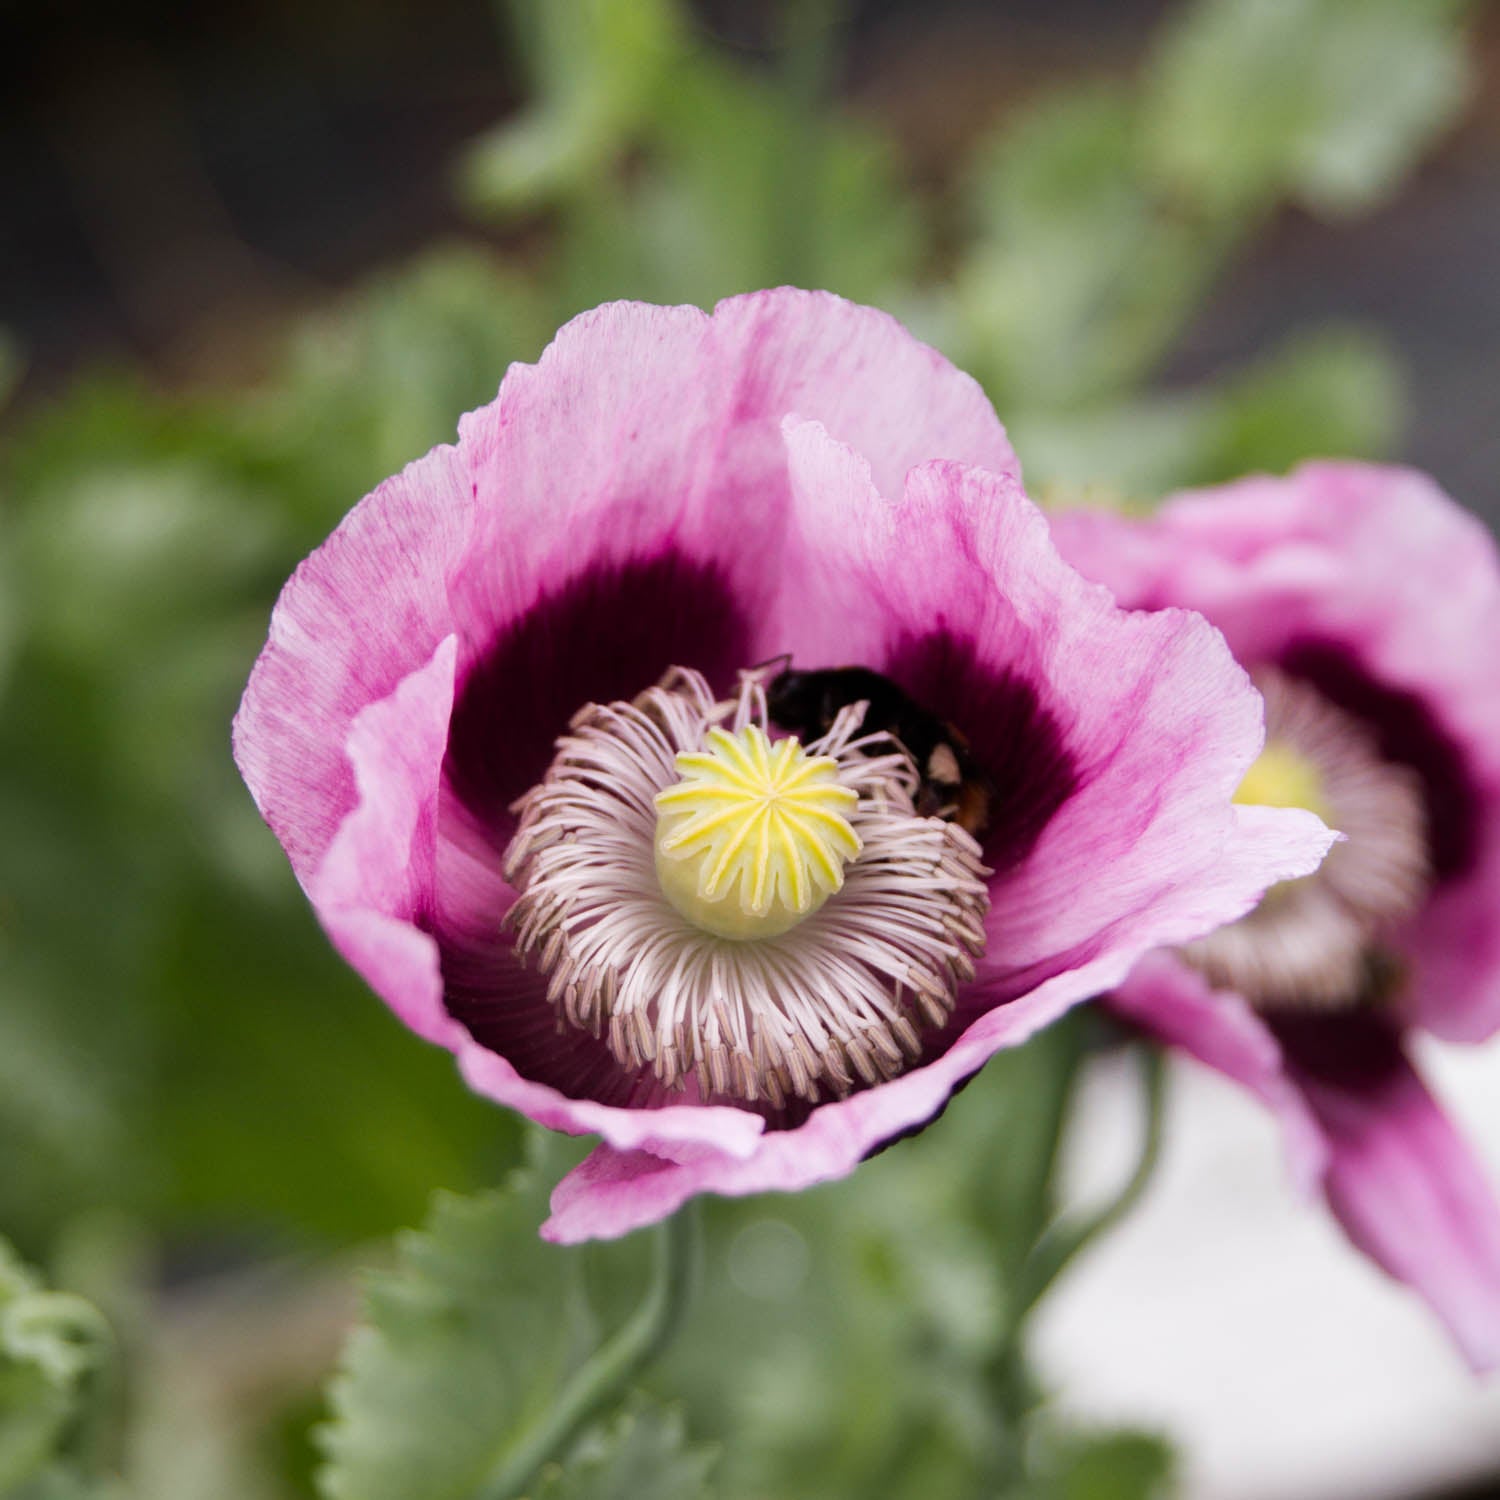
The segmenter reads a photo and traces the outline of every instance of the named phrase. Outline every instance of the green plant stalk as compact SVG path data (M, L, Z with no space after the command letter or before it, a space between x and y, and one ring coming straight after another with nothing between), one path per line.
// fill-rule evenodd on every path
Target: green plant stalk
M547 1462L560 1457L574 1435L662 1351L674 1336L690 1299L697 1255L699 1216L697 1206L689 1204L656 1230L653 1276L645 1297L623 1326L579 1368L535 1427L492 1470L475 1490L475 1500L514 1500Z
M1087 1016L1077 1011L1062 1018L1033 1042L1033 1047L1045 1046L1049 1088L1034 1117L1037 1125L1036 1150L1020 1208L1020 1226L1023 1231L1018 1254L1006 1268L1007 1279L1013 1286L1019 1284L1025 1262L1054 1215L1057 1171L1067 1125L1087 1049ZM1013 1321L1024 1313L1024 1306L1015 1310Z
M1027 1266L1055 1211L1055 1185L1065 1131L1086 1055L1087 1017L1076 1011L1062 1018L1030 1043L1045 1074L1046 1091L1028 1120L1027 1153L1030 1165L1017 1202L1015 1233L999 1248L1007 1295L1005 1327L990 1364L989 1384L997 1421L989 1478L995 1494L1002 1497L1025 1480L1024 1425L1033 1400L1033 1387L1025 1361L1024 1336L1029 1306L1023 1297Z
M1141 1075L1145 1109L1145 1122L1141 1150L1130 1177L1108 1203L1076 1224L1056 1222L1043 1233L1028 1256L1021 1286L1019 1317L1024 1318L1038 1303L1058 1277L1082 1250L1113 1228L1133 1209L1147 1186L1159 1160L1163 1134L1166 1072L1164 1055L1158 1047L1144 1043L1136 1049Z
M1023 1490L1026 1478L1024 1430L1036 1397L1025 1356L1025 1337L1036 1306L1077 1254L1120 1222L1138 1202L1159 1161L1163 1130L1166 1068L1161 1049L1146 1042L1137 1047L1146 1119L1140 1154L1128 1180L1103 1207L1075 1223L1052 1219L1056 1199L1055 1181L1062 1145L1084 1067L1083 1026L1069 1018L1059 1025L1070 1028L1055 1059L1055 1087L1049 1095L1043 1133L1039 1137L1038 1171L1028 1200L1026 1252L1011 1269L1007 1326L991 1363L990 1385L1000 1428L991 1477L997 1496Z

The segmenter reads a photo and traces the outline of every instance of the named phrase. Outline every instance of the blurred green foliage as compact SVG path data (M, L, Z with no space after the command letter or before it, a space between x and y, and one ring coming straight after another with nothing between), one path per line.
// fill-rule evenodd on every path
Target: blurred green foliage
M705 1500L709 1493L706 1481L717 1460L713 1449L687 1442L680 1413L656 1408L638 1399L611 1421L589 1432L569 1456L566 1463L543 1475L537 1488L537 1500L635 1500L648 1495L654 1500Z
M572 313L615 296L699 302L782 280L827 287L894 310L983 381L1006 420L1038 496L1138 500L1323 453L1386 455L1401 441L1404 379L1390 348L1360 327L1314 327L1207 382L1169 389L1161 376L1208 297L1280 210L1348 217L1385 202L1463 104L1470 74L1462 7L1436 0L1186 0L1172 11L1139 76L1047 94L1000 116L939 185L913 188L898 140L828 101L840 58L837 4L786 5L783 57L768 69L733 59L695 27L680 0L513 0L503 18L531 79L528 106L474 142L454 168L457 191L494 237L437 246L293 325L272 371L246 389L162 391L136 371L94 371L48 402L15 401L23 358L0 339L0 493L0 1139L0 1224L33 1260L55 1261L102 1209L116 1214L142 1249L134 1302L150 1302L154 1278L219 1288L267 1255L294 1256L289 1280L328 1274L329 1253L417 1220L435 1187L468 1194L504 1177L523 1153L518 1123L463 1091L448 1059L410 1038L332 955L228 760L228 726L280 582L362 493L439 441ZM551 1500L635 1495L942 1500L986 1494L1134 1500L1170 1486L1170 1462L1155 1439L1055 1427L1012 1347L1028 1244L1053 1215L1049 1166L1078 1038L1053 1034L989 1067L940 1122L839 1185L794 1197L712 1205L695 1321L647 1382L652 1401L607 1414L537 1486ZM458 1476L476 1449L493 1451L629 1304L642 1274L640 1246L560 1253L535 1240L543 1186L440 1198L427 1227L376 1281L335 1395L324 1493L345 1500L465 1492ZM101 1337L84 1303L55 1297L7 1254L0 1262L0 1495L55 1500L112 1494L73 1455ZM206 1407L193 1420L200 1448L167 1460L193 1378L163 1398L156 1355L136 1369L135 1435L121 1440L163 1500L194 1500L212 1463L221 1500L310 1495L314 1465L306 1377L274 1387L232 1431ZM36 1301L68 1317L24 1321Z
M102 1500L119 1492L101 1468L99 1438L113 1391L114 1339L102 1315L80 1296L47 1290L38 1276L21 1262L7 1242L0 1238L0 1494L24 1500L61 1500L64 1496Z
M1171 1450L1162 1439L1150 1434L1130 1432L1104 1432L1096 1434L1070 1435L1042 1460L1039 1492L1065 1500L1160 1500L1171 1491L1175 1468Z
M1289 203L1332 218L1369 210L1389 198L1417 157L1462 110L1471 78L1458 5L1424 0L1206 0L1181 8L1137 83L1043 97L979 147L963 187L977 238L935 306L935 334L958 363L979 373L1002 411L1033 481L1072 487L1105 484L1147 501L1181 485L1221 481L1252 469L1281 470L1311 454L1388 457L1402 433L1401 382L1393 354L1370 331L1307 330L1279 357L1176 396L1142 395L1212 290L1279 206Z
M436 1500L466 1500L548 1411L561 1388L598 1341L598 1322L581 1294L579 1252L555 1249L537 1237L550 1184L520 1173L505 1187L469 1198L440 1197L423 1232L400 1237L397 1269L371 1279L366 1289L366 1325L351 1339L342 1372L332 1388L333 1420L322 1435L328 1459L320 1487L329 1500L403 1500L418 1493Z
M1217 214L1254 212L1283 195L1318 213L1345 214L1368 209L1382 200L1437 133L1452 122L1465 103L1473 76L1464 37L1456 22L1463 7L1457 0L1214 0L1187 11L1180 25L1168 31L1147 84L1144 124L1150 161L1172 189Z
M335 522L349 488L296 492L301 460L260 437L261 407L226 399L166 401L125 377L98 377L31 422L7 452L12 610L17 623L0 734L0 804L9 834L0 853L0 962L7 1002L0 1019L1 1116L18 1165L0 1181L2 1222L36 1249L72 1214L101 1202L219 1234L313 1233L345 1241L415 1214L435 1182L468 1187L513 1156L516 1127L454 1088L447 1060L415 1047L331 957L226 755L229 718L264 629L266 600L305 550ZM365 454L350 449L349 469L363 471Z

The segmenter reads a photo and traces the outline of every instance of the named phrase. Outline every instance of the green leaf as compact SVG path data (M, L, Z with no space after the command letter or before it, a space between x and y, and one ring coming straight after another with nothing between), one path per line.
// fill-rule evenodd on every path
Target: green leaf
M1019 400L1053 406L1095 398L1138 379L1164 352L1195 305L1222 255L1220 238L1166 202L1140 171L1135 104L1123 93L1105 88L1047 98L1005 127L980 151L966 187L981 232L955 276L952 325L959 337L953 351L962 365L976 369L1003 411Z
M796 1194L707 1204L711 1228L704 1294L697 1299L691 1331L670 1350L650 1389L685 1404L690 1431L732 1434L715 1480L725 1495L800 1500L964 1500L995 1493L1008 1438L995 1418L989 1371L1006 1327L1005 1263L1020 1261L1038 1189L1036 1165L1045 1143L1028 1132L1065 1061L1046 1032L1042 1044L999 1055L926 1131L879 1154L846 1181Z
M682 73L654 119L653 140L661 154L663 176L657 206L675 197L678 210L661 224L645 219L656 253L668 253L667 236L693 223L702 279L713 269L734 282L713 287L713 295L784 283L824 287L858 299L880 300L913 276L920 253L922 228L892 148L877 132L830 112L809 117L768 83L706 55Z
M1020 1048L998 1054L923 1132L880 1153L845 1181L795 1194L705 1203L710 1230L703 1294L697 1299L691 1332L674 1345L649 1383L652 1393L684 1404L690 1431L731 1434L714 1481L725 1496L807 1500L958 1500L1006 1493L1025 1456L1024 1434L1008 1426L995 1401L996 1362L1005 1342L1011 1294L1006 1268L1020 1266L1039 1223L1056 1208L1041 1176L1058 1126L1058 1098L1077 1063L1101 1038L1096 1017L1079 1014Z
M1282 194L1316 211L1333 215L1367 209L1385 198L1426 147L1454 120L1466 101L1472 78L1458 7L1449 0L1199 0L1167 36L1147 92L1147 132L1154 164L1169 184L1217 214L1254 211Z
M1225 482L1249 472L1282 472L1307 459L1332 456L1378 459L1397 451L1406 418L1405 381L1394 352L1380 336L1359 328L1331 327L1299 334L1220 385L1093 404L1069 411L1024 406L1009 414L1008 427L1034 491L1048 504L1151 502L1179 488Z
M84 1476L65 1468L53 1467L23 1484L16 1490L6 1492L6 1500L130 1500L126 1486L119 1480L111 1476Z
M682 1413L637 1400L608 1422L595 1427L581 1438L562 1467L549 1467L535 1488L535 1500L707 1500L707 1479L718 1458L716 1449L687 1443Z
M1191 391L1183 394L1153 394L1097 403L1070 410L1023 406L1007 414L1006 427L1023 462L1029 490L1045 505L1059 508L1077 504L1118 506L1154 500L1194 480L1207 466L1212 443L1213 411L1210 397Z
M536 1234L548 1195L536 1175L516 1174L505 1188L467 1198L439 1195L425 1229L400 1237L397 1269L370 1278L366 1322L351 1338L331 1396L333 1419L319 1435L327 1460L320 1474L320 1491L331 1500L466 1500L514 1452L533 1423L546 1413L562 1384L594 1347L597 1331L578 1284L579 1252L547 1245Z
M644 157L628 181L608 181L566 208L558 268L561 317L618 295L710 306L721 297L781 282L824 287L859 300L887 303L915 274L923 239L921 219L903 183L895 151L880 135L853 121L822 115L810 124L794 112L771 83L706 52L678 65L641 132Z
M104 1378L113 1360L114 1342L107 1324L94 1306L74 1295L46 1290L38 1277L23 1265L7 1242L0 1239L0 1494L10 1495L25 1482L40 1482L54 1467L73 1471L73 1459L88 1460L86 1434L103 1394Z
M1216 401L1209 461L1194 482L1215 482L1253 471L1281 472L1307 458L1325 456L1385 458L1398 448L1405 424L1405 391L1402 370L1390 345L1374 332L1354 327L1329 327L1300 333L1245 372Z
M1175 1462L1172 1450L1158 1435L1132 1431L1112 1431L1086 1434L1069 1433L1057 1443L1044 1493L1053 1500L1166 1500L1174 1489Z
M294 503L303 524L288 550L288 570L360 497L436 444L454 441L459 415L492 400L511 361L535 359L552 331L550 312L536 288L481 247L456 242L429 249L406 265L373 277L355 292L296 327L285 366L269 387L237 405L232 426L254 456L257 478Z
M515 29L531 64L537 96L523 112L472 143L460 167L460 191L476 207L501 216L533 209L593 187L631 138L670 66L683 50L682 23L675 0L577 0L563 5L544 0L511 0Z

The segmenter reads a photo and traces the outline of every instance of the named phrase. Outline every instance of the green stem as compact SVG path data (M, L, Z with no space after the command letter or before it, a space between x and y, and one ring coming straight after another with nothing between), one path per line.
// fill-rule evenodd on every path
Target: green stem
M1166 1070L1161 1049L1147 1043L1136 1048L1141 1073L1146 1116L1141 1151L1131 1176L1107 1205L1076 1223L1061 1222L1053 1225L1042 1235L1027 1258L1018 1312L1021 1319L1035 1306L1079 1252L1114 1227L1135 1206L1149 1182L1159 1158L1163 1132Z
M997 1440L989 1478L998 1497L1022 1491L1026 1480L1025 1427L1036 1396L1025 1357L1025 1337L1032 1311L1076 1255L1121 1220L1138 1201L1152 1175L1160 1152L1164 1112L1165 1070L1160 1049L1145 1045L1138 1047L1146 1120L1140 1156L1128 1180L1106 1206L1077 1222L1048 1222L1053 1212L1056 1170L1085 1052L1085 1017L1075 1024L1070 1017L1059 1025L1072 1028L1055 1039L1056 1051L1051 1057L1052 1085L1046 1097L1035 1140L1039 1150L1028 1205L1026 1242L1029 1246L1009 1277L1012 1293L1008 1324L990 1367L990 1386L997 1419Z
M1029 1305L1023 1292L1032 1253L1054 1215L1057 1168L1073 1100L1089 1046L1090 1016L1074 1011L1040 1034L1027 1044L1037 1095L1022 1124L1023 1130L1013 1142L1027 1168L1015 1194L1012 1227L999 1246L1008 1298L1006 1326L990 1363L989 1383L996 1423L987 1479L996 1496L1011 1494L1025 1478L1024 1427L1035 1395L1024 1355L1024 1332Z
M1033 1165L1018 1206L1019 1223L1023 1230L1018 1247L1021 1259L1007 1267L1008 1281L1017 1284L1029 1255L1054 1215L1057 1168L1073 1100L1088 1046L1088 1018L1083 1012L1066 1015L1030 1043L1045 1074L1046 1090L1037 1102L1028 1129L1028 1139L1035 1149L1030 1154ZM1026 1308L1017 1304L1012 1321L1019 1322Z
M698 1217L696 1205L690 1205L656 1230L653 1278L645 1297L626 1323L579 1368L533 1430L505 1455L475 1491L475 1500L515 1500L544 1464L560 1455L571 1438L670 1342L681 1320L690 1296L696 1252Z

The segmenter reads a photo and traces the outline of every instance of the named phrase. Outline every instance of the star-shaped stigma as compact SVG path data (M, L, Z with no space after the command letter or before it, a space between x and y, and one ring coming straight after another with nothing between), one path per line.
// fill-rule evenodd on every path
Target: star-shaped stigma
M739 939L774 936L793 927L843 886L844 867L863 847L847 816L856 807L857 792L840 782L838 762L830 756L810 756L794 737L773 742L758 725L748 724L732 733L716 726L707 731L705 750L677 753L676 766L684 779L655 795L658 818L656 861L664 893L684 917L721 936Z

